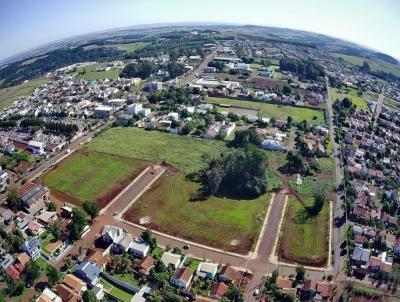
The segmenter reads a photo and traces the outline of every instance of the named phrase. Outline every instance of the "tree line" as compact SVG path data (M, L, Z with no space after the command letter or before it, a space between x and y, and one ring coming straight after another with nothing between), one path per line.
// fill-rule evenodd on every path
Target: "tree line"
M299 76L300 79L311 80L317 80L325 75L325 73L322 66L311 60L301 60L293 58L284 58L279 61L280 66L280 70L284 71L288 71L294 73Z

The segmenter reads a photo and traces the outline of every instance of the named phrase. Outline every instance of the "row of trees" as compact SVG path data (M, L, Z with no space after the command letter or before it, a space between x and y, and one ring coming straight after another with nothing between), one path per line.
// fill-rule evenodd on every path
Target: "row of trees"
M180 88L172 87L172 85L169 89L151 93L148 97L149 102L153 104L157 103L161 101L166 101L172 105L176 104L195 105L199 103L199 100L192 97L192 95L196 95L200 94L199 88L192 88L188 87Z
M79 129L77 125L73 124L66 124L61 122L45 121L43 119L39 118L26 118L21 121L20 126L26 128L40 129L41 128L52 133L64 135L69 138L72 138Z
M127 64L121 72L120 77L124 78L128 78L139 77L143 79L147 78L152 74L157 71L157 66L153 63L147 60L144 60L137 63L135 63Z

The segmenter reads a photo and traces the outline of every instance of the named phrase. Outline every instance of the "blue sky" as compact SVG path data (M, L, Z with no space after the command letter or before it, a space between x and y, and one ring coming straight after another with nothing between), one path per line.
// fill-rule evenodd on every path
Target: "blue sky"
M166 22L207 21L226 23L235 23L265 25L307 30L341 38L376 49L400 59L400 1L394 0L286 0L246 0L203 0L199 1L185 0L77 0L0 0L0 60L7 57L54 40L89 32L133 25Z

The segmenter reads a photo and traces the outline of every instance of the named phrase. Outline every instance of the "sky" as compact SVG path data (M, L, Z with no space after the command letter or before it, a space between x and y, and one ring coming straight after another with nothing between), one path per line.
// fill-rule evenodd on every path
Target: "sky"
M265 25L305 30L324 34L340 38L363 45L388 54L400 59L400 1L396 0L266 0L204 0L198 1L186 0L68 0L0 0L0 60L55 40L91 32L133 25L172 22L208 22Z

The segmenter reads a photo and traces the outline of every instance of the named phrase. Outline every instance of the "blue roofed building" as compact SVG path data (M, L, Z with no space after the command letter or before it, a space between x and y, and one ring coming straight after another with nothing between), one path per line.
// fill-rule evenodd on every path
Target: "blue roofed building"
M89 261L85 260L80 263L80 264L76 266L75 273L78 277L85 281L88 285L88 286L93 287L98 283L100 274L101 272L101 268L97 265Z
M37 238L33 237L30 237L23 245L23 250L33 259L37 259L40 255L40 243Z

